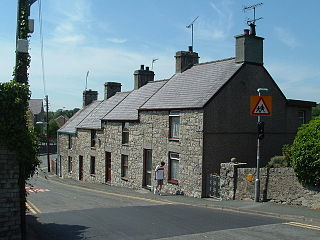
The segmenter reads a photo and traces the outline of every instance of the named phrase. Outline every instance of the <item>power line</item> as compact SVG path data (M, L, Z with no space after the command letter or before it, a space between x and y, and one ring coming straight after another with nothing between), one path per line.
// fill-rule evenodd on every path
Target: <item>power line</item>
M41 55L41 61L42 73L42 77L44 92L45 97L46 95L46 84L45 75L44 58L43 43L43 39L42 22L42 7L41 0L38 0L38 5L39 9L38 14L39 12L39 19L40 37Z

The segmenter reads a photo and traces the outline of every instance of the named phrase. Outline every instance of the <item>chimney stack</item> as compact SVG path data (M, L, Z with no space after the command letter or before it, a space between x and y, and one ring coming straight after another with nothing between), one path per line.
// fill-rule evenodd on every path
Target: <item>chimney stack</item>
M244 29L244 34L236 36L235 35L236 41L236 47L235 49L236 55L235 59L236 63L243 63L245 62L258 64L263 65L263 42L264 38L256 36L255 26L256 25L252 24L250 26L251 28L249 33L249 29Z
M144 65L141 65L140 70L138 70L134 71L134 88L135 90L138 89L143 86L147 84L148 82L153 81L154 81L154 72L149 70L149 67L146 67L146 69L144 69Z
M118 92L121 92L121 83L113 82L106 82L104 85L104 100L106 100L113 96Z
M83 91L83 107L84 107L92 103L92 102L97 100L98 98L98 93L97 91L93 91L90 89L88 90Z
M193 51L192 46L189 46L189 51L180 51L176 52L176 57L175 55L176 61L176 73L181 73L188 69L194 65L199 63L199 58L198 53L194 52Z

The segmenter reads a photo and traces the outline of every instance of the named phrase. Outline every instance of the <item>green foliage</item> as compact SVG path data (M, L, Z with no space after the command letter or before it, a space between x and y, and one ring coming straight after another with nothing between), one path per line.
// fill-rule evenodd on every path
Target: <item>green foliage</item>
M302 125L299 129L297 134L291 147L291 164L300 180L307 185L320 186L320 117L316 117L315 119L311 121L307 124Z
M57 123L54 119L51 119L49 122L48 134L49 138L49 139L54 140L56 139L57 135L57 131L59 128L58 124Z
M289 163L285 156L275 156L271 158L271 159L266 166L268 168L277 168L288 167L289 165Z
M318 116L320 116L320 104L317 104L317 106L312 108L312 117L314 118Z
M17 157L22 171L20 174L23 174L23 178L27 179L32 176L39 162L37 158L37 142L36 135L31 128L28 128L27 124L27 115L29 92L28 85L19 83L12 81L5 83L0 83L0 134L1 132L0 144L6 146L8 149L17 153Z

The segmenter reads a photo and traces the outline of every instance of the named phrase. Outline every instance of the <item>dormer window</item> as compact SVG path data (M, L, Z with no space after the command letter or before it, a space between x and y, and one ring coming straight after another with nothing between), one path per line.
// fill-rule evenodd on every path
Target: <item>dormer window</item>
M129 122L123 122L122 125L122 144L128 144L129 142Z
M180 112L178 111L170 111L169 118L169 139L172 140L179 140L180 136Z

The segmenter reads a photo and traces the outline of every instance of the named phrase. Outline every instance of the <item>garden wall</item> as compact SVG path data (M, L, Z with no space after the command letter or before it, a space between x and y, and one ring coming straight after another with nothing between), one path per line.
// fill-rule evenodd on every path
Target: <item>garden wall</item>
M19 175L19 166L14 153L10 152L5 148L0 146L0 239L21 239L21 225L20 212L20 198L18 181Z
M320 188L304 186L300 183L292 168L260 168L260 200L265 201L271 201L285 204L300 205L313 208L320 208ZM239 200L254 199L254 187L256 168L243 168L244 165L233 163L222 163L220 173L220 195L223 200Z

